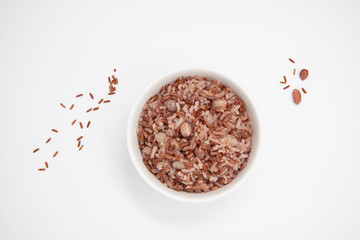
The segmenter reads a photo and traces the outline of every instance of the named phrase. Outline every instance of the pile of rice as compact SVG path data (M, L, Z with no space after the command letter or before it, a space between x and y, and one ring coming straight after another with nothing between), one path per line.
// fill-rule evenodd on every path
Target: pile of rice
M216 80L210 80L197 76L181 77L175 81L161 88L159 92L148 100L142 110L137 130L137 136L144 163L148 170L166 186L177 191L182 191L199 193L212 191L230 183L245 166L252 146L251 136L253 132L244 103L233 91Z

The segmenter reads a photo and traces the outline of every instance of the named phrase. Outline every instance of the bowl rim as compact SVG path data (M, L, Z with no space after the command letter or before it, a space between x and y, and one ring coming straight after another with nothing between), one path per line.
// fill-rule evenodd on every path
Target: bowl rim
M207 202L219 199L229 194L239 187L243 183L253 170L257 161L260 157L260 153L259 149L261 145L262 133L258 108L253 98L251 98L246 89L233 77L219 70L214 68L190 66L191 67L185 67L168 72L150 83L141 93L137 98L133 105L128 118L126 138L127 138L127 147L132 162L135 168L143 180L149 184L154 189L158 192L172 199L184 202ZM246 106L250 105L253 113L253 117L251 121L256 121L256 130L257 134L256 145L257 146L255 156L251 159L252 161L251 165L246 167L246 171L237 182L233 182L215 191L211 191L212 195L210 196L204 196L206 193L201 193L204 197L200 198L191 198L190 195L195 193L187 193L189 197L185 195L178 195L176 191L161 184L161 187L149 180L144 171L144 166L141 169L139 162L144 165L141 157L141 161L138 161L136 155L135 157L134 148L132 142L131 135L136 134L136 129L133 128L133 121L139 122L135 115L140 106L141 110L145 102L142 101L144 96L150 91L166 79L173 75L184 75L186 71L191 72L207 72L211 74L219 75L226 79L226 81L230 82L243 92L243 93L247 99ZM175 79L167 81L160 86L159 89L164 85L173 81ZM158 180L150 173L154 179ZM137 145L135 149L139 150ZM146 167L145 168L148 173L149 173ZM236 176L235 179L239 177L240 176Z

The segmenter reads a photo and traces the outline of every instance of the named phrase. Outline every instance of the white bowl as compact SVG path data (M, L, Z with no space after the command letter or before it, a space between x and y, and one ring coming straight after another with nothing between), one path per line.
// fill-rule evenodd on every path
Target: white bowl
M139 97L135 103L129 117L127 129L127 139L128 149L133 163L138 172L145 181L152 187L159 192L171 198L182 201L189 202L203 202L217 199L231 192L239 186L245 179L253 168L259 153L261 131L259 123L259 117L254 102L240 84L235 79L228 76L223 73L209 69L203 68L187 68L174 71L169 73L152 83ZM198 75L210 79L214 79L218 80L226 86L232 88L235 93L243 100L250 119L251 125L254 130L252 137L253 141L252 149L249 155L247 166L241 171L238 174L231 183L217 190L204 193L196 193L178 192L163 185L145 166L142 160L142 155L139 149L136 131L140 115L142 108L149 98L156 94L162 86L174 81L180 76L193 76Z

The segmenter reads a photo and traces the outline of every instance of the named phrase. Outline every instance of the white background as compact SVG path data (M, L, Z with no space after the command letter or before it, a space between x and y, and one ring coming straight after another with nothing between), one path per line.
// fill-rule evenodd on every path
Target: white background
M360 1L308 1L125 1L0 1L0 239L294 239L360 239L360 205L360 126L359 70L360 58ZM154 191L139 176L132 164L127 151L125 137L127 119L133 103L147 85L169 71L193 65L219 69L238 79L256 101L259 109L264 135L260 158L253 172L242 186L225 198L210 203L194 204L178 202L167 198ZM117 94L110 104L101 106L100 110L87 115L82 112L93 103L87 95L80 99L74 99L75 94L93 92L97 101L107 90L107 76L112 73L113 68L117 68L120 81ZM309 92L298 107L292 102L291 93L293 87L303 87ZM309 78L303 82L290 75L293 67L309 69ZM69 125L74 118L92 121L90 129L81 130ZM288 76L291 87L285 92L279 82L284 74ZM84 150L77 151L75 139L84 134ZM74 112L60 108L60 101L68 106L75 102ZM37 172L48 160L50 167L44 172ZM51 133L50 128L58 128L59 134ZM50 157L57 149L60 154L55 158ZM43 144L48 137L53 137L48 145ZM295 65L288 61L289 56L296 61ZM41 148L37 154L31 152L37 147Z

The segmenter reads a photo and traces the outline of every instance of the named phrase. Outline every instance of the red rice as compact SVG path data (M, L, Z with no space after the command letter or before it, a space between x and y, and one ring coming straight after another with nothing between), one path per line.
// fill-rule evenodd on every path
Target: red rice
M75 96L77 97L76 98L83 96L83 94L79 94Z
M287 81L286 76L283 76L285 84L286 82L287 84Z
M302 90L306 95L307 93L307 92L303 87Z
M93 99L94 99L93 95L91 94L93 93L89 93L90 97Z
M55 129L51 129L52 131L57 133L59 132Z
M49 138L46 142L46 145L49 141L50 143L51 138Z
M115 93L116 92L112 92L108 93L108 95L114 95Z
M87 112L89 112L93 109L91 108L86 111Z
M62 103L59 104L64 108L66 108L64 104Z
M293 59L289 58L289 61L293 63L295 63L295 61Z
M81 122L79 122L79 124L81 128L82 130L83 128L83 126Z
M39 169L37 170L39 171L45 171L47 169L41 168Z
M110 100L105 100L104 103L108 103L112 101Z
M78 141L78 143L77 147L80 147L81 141L82 140Z
M38 148L34 150L33 149L33 153L35 153L40 149Z
M138 121L137 136L140 150L142 154L145 167L160 181L166 186L177 191L183 191L196 193L213 191L231 182L247 161L251 148L252 141L251 136L253 132L244 102L228 87L215 80L202 80L197 76L192 77L180 77L175 81L162 87L159 92L149 99L144 105Z
M293 74L294 76L296 73L296 69L294 67Z
M103 98L97 103L100 104L103 102Z
M79 152L83 147L85 145L80 145L82 146L79 148Z
M88 120L87 128L89 128L91 122L89 121Z
M93 108L93 111L97 111L99 108L100 107L97 107Z
M79 136L81 137L77 138L77 141L81 140L83 137L84 136Z
M282 89L284 89L284 90L290 87L290 85L288 85Z
M58 153L58 151L56 151L53 156L54 157L56 157Z
M74 104L72 104L70 108L70 110L72 110L74 106Z
M48 164L45 160L45 164L46 168L48 168Z
M77 120L76 119L74 120L73 121L71 125L74 125Z

